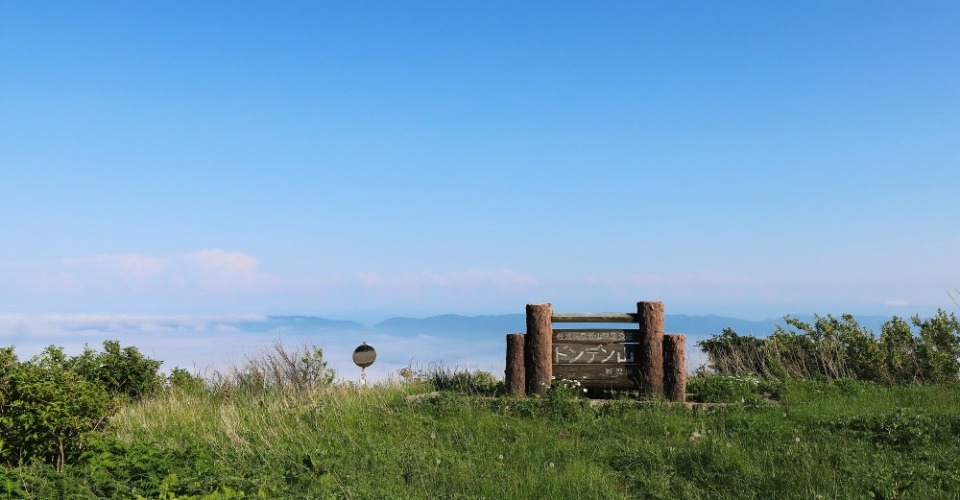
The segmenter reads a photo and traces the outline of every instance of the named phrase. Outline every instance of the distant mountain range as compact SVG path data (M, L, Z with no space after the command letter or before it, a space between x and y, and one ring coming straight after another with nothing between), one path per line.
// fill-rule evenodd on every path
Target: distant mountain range
M345 320L334 320L311 316L269 316L264 320L255 320L243 321L233 324L239 329L246 332L278 331L293 334L310 333L318 331L335 330L362 330L369 327L357 322Z
M465 333L497 333L501 334L514 333L521 333L525 331L525 315L518 314L470 316L447 314L423 318L414 318L398 317L389 319L374 325L375 329L396 333L404 333L414 331L436 333L446 332L455 335ZM777 325L786 325L782 318L756 321L715 315L697 316L678 314L665 316L665 330L669 333L684 333L692 336L703 337L721 333L724 328L730 328L742 335L765 336L773 332ZM891 318L883 316L856 316L858 323L878 334L882 324ZM802 321L811 322L815 320L814 315L791 315Z
M519 314L466 316L455 314L446 314L422 318L394 317L370 326L347 320L334 320L311 316L269 316L264 319L237 322L232 325L245 333L272 333L295 336L328 333L354 332L383 333L406 337L420 335L442 336L460 339L486 339L511 333L521 333L525 331L525 315ZM740 334L761 337L768 335L774 331L777 325L785 325L783 318L776 319L752 320L714 315L697 316L693 315L676 314L665 316L665 329L667 333L683 333L695 340L704 338L721 333L726 328L730 328ZM878 335L882 324L891 318L883 316L856 316L858 323ZM811 315L791 315L804 322L812 322L816 319ZM615 325L583 325L594 328ZM563 325L568 328L576 325Z

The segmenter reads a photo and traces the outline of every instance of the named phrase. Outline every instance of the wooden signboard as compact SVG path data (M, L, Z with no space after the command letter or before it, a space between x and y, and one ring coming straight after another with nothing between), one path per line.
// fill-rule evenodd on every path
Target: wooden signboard
M554 313L551 304L526 304L526 334L508 334L505 376L505 383L512 395L544 395L553 384L567 380L578 381L581 387L589 389L615 389L638 390L640 396L647 398L665 397L672 401L684 401L686 382L684 349L685 337L678 334L664 335L664 311L662 302L637 302L637 313ZM634 323L637 329L553 329L553 323Z
M552 336L552 372L555 379L579 380L584 388L598 388L633 389L638 387L640 378L638 349L640 332L638 329L619 330L611 329L554 329Z

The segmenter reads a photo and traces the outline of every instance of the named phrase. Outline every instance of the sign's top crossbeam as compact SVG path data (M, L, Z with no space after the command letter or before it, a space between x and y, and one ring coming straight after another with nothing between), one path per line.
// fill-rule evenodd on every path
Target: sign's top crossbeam
M638 323L639 319L637 313L554 313L551 318L553 323Z

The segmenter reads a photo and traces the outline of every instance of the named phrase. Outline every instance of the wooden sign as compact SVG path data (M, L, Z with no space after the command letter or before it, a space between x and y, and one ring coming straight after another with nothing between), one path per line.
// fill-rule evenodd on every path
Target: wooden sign
M526 334L507 334L507 350L505 383L511 394L543 395L555 384L565 379L578 381L581 387L596 389L616 389L637 390L640 396L648 398L665 397L672 401L685 401L686 376L684 348L685 336L677 334L664 335L664 310L662 302L637 302L637 313L554 313L550 303L526 304ZM553 329L553 323L636 323L637 329Z
M640 374L638 351L640 331L636 329L628 330L600 329L553 329L552 342L552 372L555 379L579 380L582 386L588 388L605 388L632 389L637 387Z

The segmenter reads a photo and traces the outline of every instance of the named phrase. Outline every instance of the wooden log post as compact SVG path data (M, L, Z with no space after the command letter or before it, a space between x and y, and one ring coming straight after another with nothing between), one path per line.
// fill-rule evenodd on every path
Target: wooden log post
M526 309L526 336L524 342L524 356L526 395L544 395L551 384L552 380L552 304L527 304Z
M519 333L506 334L506 356L505 385L508 394L519 396L525 395L526 390L525 385L524 344L524 335Z
M664 392L667 399L674 402L685 402L686 378L685 347L685 336L681 334L665 334L663 338Z
M639 343L638 347L640 379L640 391L643 396L650 398L663 395L664 374L663 359L664 307L662 302L637 302L637 320L639 324Z

